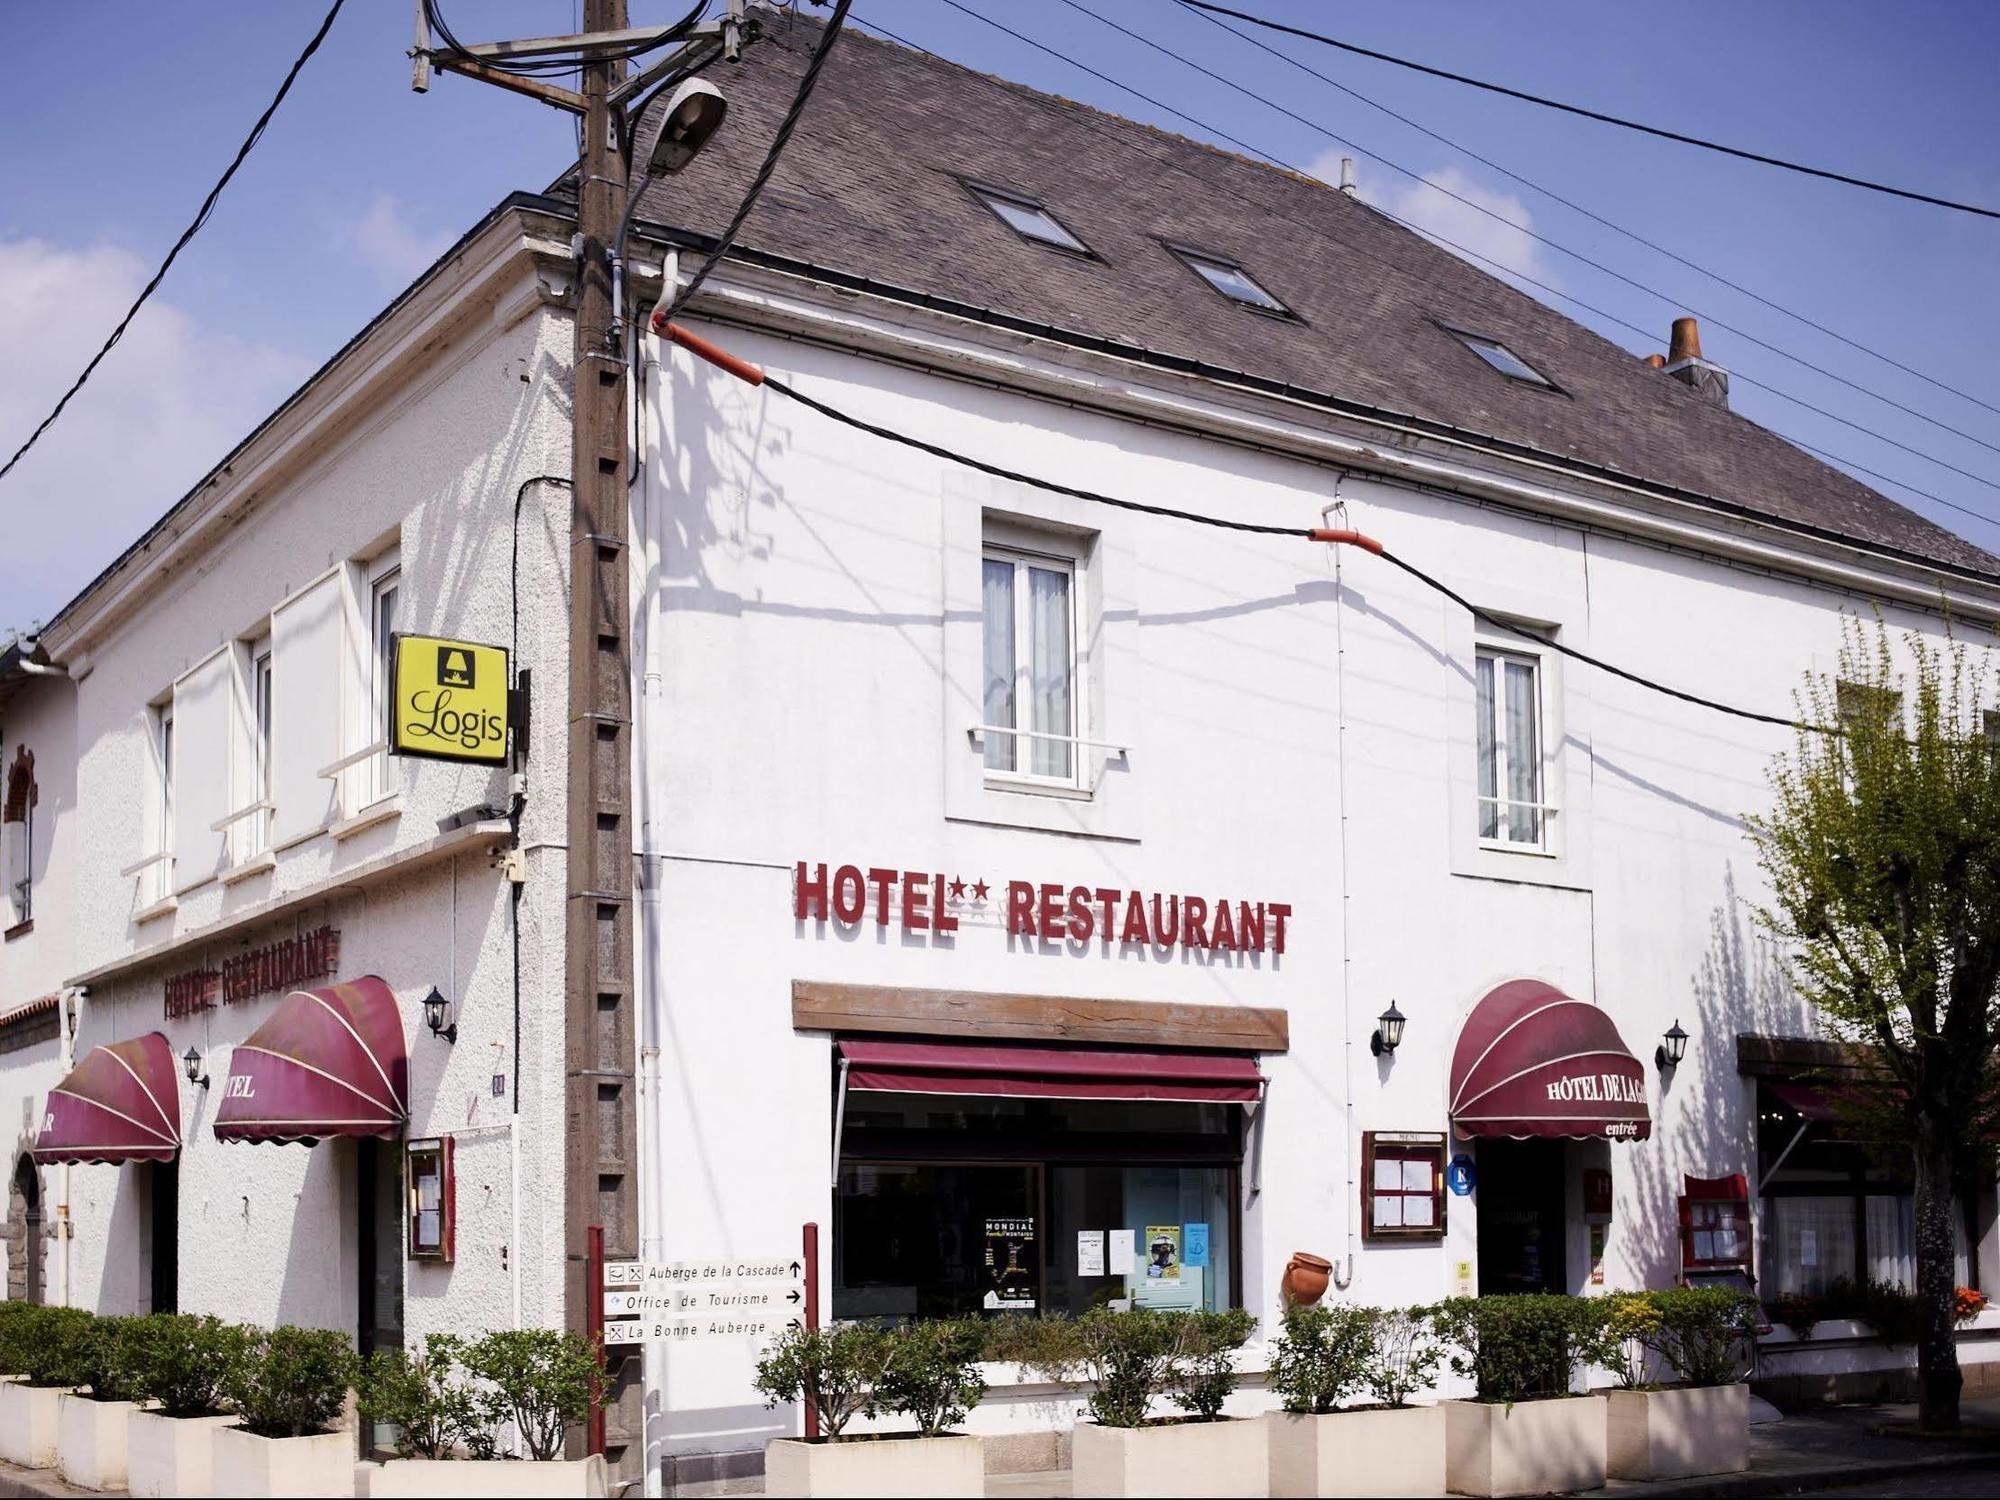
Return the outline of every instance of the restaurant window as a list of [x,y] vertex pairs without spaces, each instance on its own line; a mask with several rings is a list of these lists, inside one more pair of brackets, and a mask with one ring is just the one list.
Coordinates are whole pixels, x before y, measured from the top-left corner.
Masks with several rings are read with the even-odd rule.
[[[1765,1302],[1786,1294],[1826,1298],[1865,1281],[1909,1288],[1915,1287],[1913,1172],[1907,1149],[1858,1139],[1867,1128],[1843,1116],[1826,1091],[1802,1083],[1763,1084],[1759,1087],[1759,1146],[1764,1212],[1758,1290]],[[1954,1272],[1958,1285],[1974,1284],[1965,1213],[1954,1216]]]
[[1477,825],[1481,842],[1510,849],[1540,850],[1545,847],[1549,809],[1543,798],[1544,742],[1540,660],[1531,654],[1480,645],[1476,652]]
[[983,554],[983,699],[981,727],[987,776],[994,780],[1073,787],[1079,783],[1079,672],[1076,558],[1054,551],[1045,552],[988,545]]
[[857,1092],[847,1095],[834,1214],[832,1317],[890,1322],[964,1315],[1082,1313],[1094,1307],[1221,1310],[1241,1304],[1239,1256],[1243,1105],[1138,1099],[1070,1099]]

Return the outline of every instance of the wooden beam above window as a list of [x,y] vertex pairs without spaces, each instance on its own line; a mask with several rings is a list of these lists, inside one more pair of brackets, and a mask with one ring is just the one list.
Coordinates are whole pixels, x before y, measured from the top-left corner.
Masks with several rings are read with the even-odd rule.
[[792,1018],[795,1029],[838,1033],[1045,1041],[1275,1053],[1289,1051],[1289,1018],[1285,1009],[1122,999],[1081,998],[864,985],[795,980],[792,986]]

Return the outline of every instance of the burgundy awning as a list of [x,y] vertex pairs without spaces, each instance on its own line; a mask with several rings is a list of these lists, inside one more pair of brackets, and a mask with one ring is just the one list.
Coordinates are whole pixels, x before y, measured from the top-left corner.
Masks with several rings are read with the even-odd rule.
[[1255,1103],[1261,1096],[1262,1079],[1253,1056],[1218,1052],[1117,1050],[1093,1047],[1042,1047],[994,1043],[843,1039],[838,1044],[850,1090],[904,1093],[1074,1099],[1127,1099],[1212,1103]]
[[1461,1030],[1451,1070],[1451,1118],[1462,1136],[1552,1137],[1642,1139],[1651,1135],[1643,1065],[1627,1050],[1609,1016],[1596,1006],[1575,999],[1540,981],[1518,980],[1499,986],[1479,1002]]
[[31,1154],[40,1163],[112,1163],[172,1160],[180,1147],[179,1068],[167,1039],[157,1031],[130,1040],[94,1047],[64,1079],[50,1090],[40,1132]]
[[289,993],[263,1025],[233,1048],[229,1073],[216,1114],[214,1130],[220,1140],[312,1143],[328,1136],[395,1137],[408,1115],[407,1064],[402,1017],[394,994],[382,979],[369,975],[349,983]]

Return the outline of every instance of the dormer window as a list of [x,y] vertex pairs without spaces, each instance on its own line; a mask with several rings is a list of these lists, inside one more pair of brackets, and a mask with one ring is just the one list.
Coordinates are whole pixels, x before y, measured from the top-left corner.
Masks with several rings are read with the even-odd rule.
[[1491,368],[1509,379],[1550,390],[1558,389],[1553,382],[1500,341],[1448,327],[1448,332],[1479,357]]
[[1285,317],[1293,317],[1289,308],[1260,284],[1239,263],[1226,257],[1181,246],[1168,245],[1171,252],[1214,290],[1230,300],[1258,311]]
[[1092,253],[1086,245],[1041,204],[1029,198],[1001,190],[968,183],[967,188],[982,204],[1022,237],[1040,244],[1086,256]]

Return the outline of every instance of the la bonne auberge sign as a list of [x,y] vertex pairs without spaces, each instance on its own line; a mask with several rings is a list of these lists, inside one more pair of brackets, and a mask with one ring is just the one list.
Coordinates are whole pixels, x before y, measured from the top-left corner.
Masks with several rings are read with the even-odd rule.
[[878,926],[900,925],[907,932],[953,933],[964,915],[986,916],[998,910],[1005,933],[1050,942],[1123,944],[1230,952],[1285,952],[1292,905],[1279,902],[1156,892],[1108,886],[1068,885],[1012,879],[998,885],[930,872],[881,867],[799,861],[794,865],[794,918],[854,926],[871,919]]

